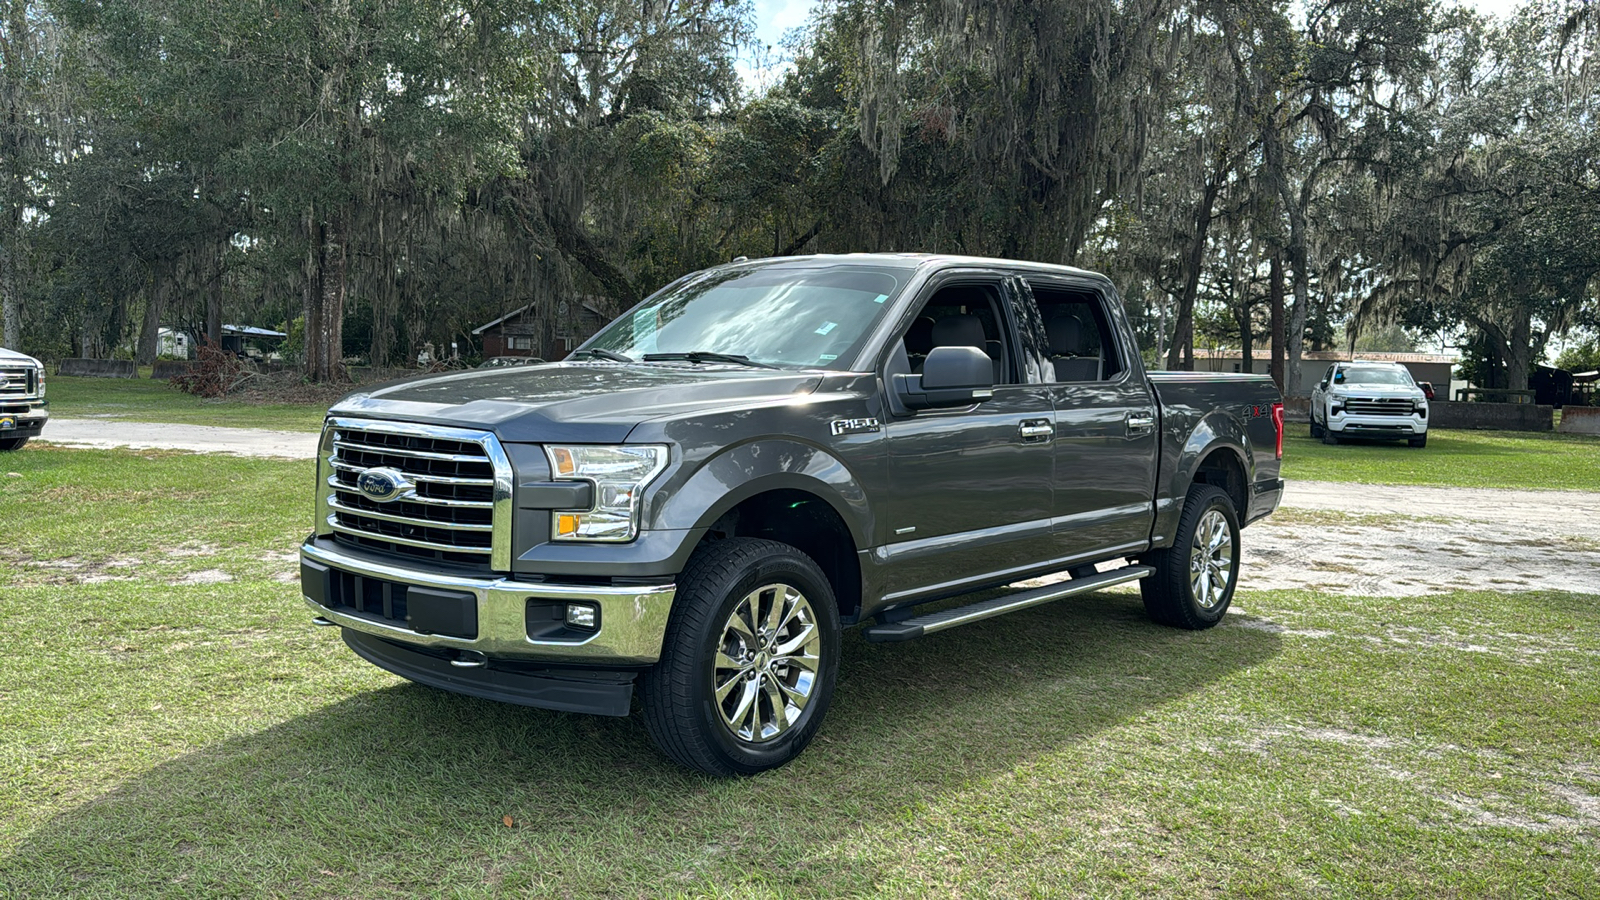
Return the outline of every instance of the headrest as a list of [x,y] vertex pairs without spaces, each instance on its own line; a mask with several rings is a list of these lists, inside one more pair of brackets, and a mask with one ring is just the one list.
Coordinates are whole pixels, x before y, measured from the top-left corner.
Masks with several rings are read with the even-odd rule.
[[1084,338],[1082,322],[1074,316],[1062,314],[1052,318],[1045,324],[1051,355],[1087,355]]
[[921,316],[914,321],[907,332],[905,343],[908,352],[924,355],[933,347],[933,335],[934,320],[927,316]]
[[934,323],[932,333],[934,347],[953,346],[970,346],[983,349],[987,340],[982,323],[977,316],[970,314],[957,314],[943,317]]

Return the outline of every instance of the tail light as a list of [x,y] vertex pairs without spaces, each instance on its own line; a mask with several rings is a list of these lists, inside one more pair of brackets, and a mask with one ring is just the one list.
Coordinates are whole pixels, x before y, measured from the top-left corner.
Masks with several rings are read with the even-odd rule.
[[1281,460],[1283,456],[1284,414],[1284,405],[1280,402],[1275,402],[1272,407],[1272,418],[1276,433],[1276,457]]

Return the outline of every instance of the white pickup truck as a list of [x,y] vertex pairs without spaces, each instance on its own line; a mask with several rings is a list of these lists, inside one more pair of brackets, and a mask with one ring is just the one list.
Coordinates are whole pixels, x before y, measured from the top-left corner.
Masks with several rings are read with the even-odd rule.
[[38,436],[49,416],[48,403],[45,399],[45,369],[38,359],[0,347],[0,452],[20,449],[30,438]]
[[1325,444],[1338,444],[1342,438],[1406,439],[1411,447],[1425,447],[1427,438],[1428,418],[1428,400],[1407,369],[1399,363],[1354,360],[1332,364],[1313,392],[1310,404],[1310,433],[1313,438],[1321,437]]

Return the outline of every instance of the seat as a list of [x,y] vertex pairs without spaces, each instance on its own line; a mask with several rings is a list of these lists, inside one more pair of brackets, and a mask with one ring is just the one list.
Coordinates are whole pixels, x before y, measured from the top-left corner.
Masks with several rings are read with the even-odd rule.
[[964,313],[945,316],[934,323],[932,333],[933,347],[956,346],[969,346],[978,349],[991,357],[994,373],[994,383],[1001,383],[1001,363],[989,349],[989,343],[979,316]]
[[1088,344],[1086,330],[1080,320],[1074,316],[1063,314],[1051,318],[1046,324],[1056,382],[1073,382],[1096,381],[1101,379],[1102,362],[1098,353],[1091,350]]

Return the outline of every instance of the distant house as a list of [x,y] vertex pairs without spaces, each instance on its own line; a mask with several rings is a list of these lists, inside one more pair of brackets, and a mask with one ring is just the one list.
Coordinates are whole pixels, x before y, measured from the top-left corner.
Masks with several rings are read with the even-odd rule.
[[[1458,361],[1455,357],[1435,354],[1404,352],[1357,352],[1353,354],[1343,351],[1307,351],[1302,353],[1300,396],[1308,396],[1333,362],[1349,361],[1353,358],[1402,363],[1416,381],[1427,381],[1434,385],[1439,397],[1445,398],[1451,384],[1452,368]],[[1234,349],[1195,349],[1195,367],[1197,371],[1222,372],[1244,372],[1242,351]],[[1270,347],[1252,354],[1250,371],[1256,374],[1268,374],[1270,367]]]
[[603,311],[603,298],[580,298],[575,311],[570,301],[562,300],[557,307],[553,336],[548,343],[542,343],[542,324],[531,303],[472,330],[472,335],[481,337],[484,358],[503,356],[528,356],[551,360],[560,360],[610,320]]

